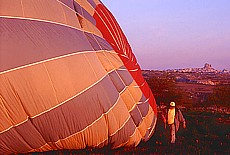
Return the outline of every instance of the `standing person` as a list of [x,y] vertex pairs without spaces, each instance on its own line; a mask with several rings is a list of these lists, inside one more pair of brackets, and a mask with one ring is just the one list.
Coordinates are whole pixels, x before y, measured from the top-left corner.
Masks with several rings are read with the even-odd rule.
[[176,102],[170,102],[169,107],[165,108],[166,109],[162,111],[162,116],[164,124],[165,122],[165,126],[166,128],[166,123],[168,124],[170,131],[170,143],[175,143],[176,137],[176,132],[178,131],[180,124],[180,122],[183,123],[183,128],[186,128],[186,123],[184,118],[180,110],[181,109],[176,108],[175,103]]

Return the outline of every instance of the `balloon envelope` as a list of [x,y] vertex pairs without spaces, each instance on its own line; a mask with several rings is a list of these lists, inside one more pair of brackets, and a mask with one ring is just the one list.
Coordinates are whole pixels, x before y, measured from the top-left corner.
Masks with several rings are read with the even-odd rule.
[[100,148],[107,146],[114,148],[125,146],[136,146],[142,140],[148,140],[153,133],[156,121],[156,106],[154,98],[146,82],[141,75],[141,70],[126,38],[111,12],[98,0],[38,0],[34,1],[20,0],[2,0],[0,8],[1,22],[0,27],[1,35],[0,58],[0,153],[9,153],[39,152],[62,149],[83,149],[87,147]]

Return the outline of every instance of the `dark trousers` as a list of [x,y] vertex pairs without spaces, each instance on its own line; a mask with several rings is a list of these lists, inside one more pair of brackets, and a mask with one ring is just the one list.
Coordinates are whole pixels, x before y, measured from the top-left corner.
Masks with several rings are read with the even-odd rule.
[[174,124],[169,124],[170,132],[170,143],[175,143],[176,137],[176,133],[175,124],[173,123]]

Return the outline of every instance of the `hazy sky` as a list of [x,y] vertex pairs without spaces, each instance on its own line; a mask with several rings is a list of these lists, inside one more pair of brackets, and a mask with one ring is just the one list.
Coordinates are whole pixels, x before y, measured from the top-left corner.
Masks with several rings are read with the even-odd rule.
[[230,0],[102,0],[102,1],[114,15],[127,37],[142,69],[161,69],[193,67],[203,67],[205,62],[212,64],[213,67],[217,69],[226,69],[230,70]]

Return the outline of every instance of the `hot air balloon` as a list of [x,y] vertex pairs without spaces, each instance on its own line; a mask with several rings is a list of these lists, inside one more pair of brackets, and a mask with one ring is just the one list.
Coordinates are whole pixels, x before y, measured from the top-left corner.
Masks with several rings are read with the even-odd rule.
[[114,148],[125,146],[137,146],[140,141],[147,141],[154,132],[157,111],[153,94],[141,74],[141,70],[125,36],[111,12],[98,0],[15,0],[2,0],[0,7],[0,29],[1,33],[0,48],[0,152],[4,154],[34,152],[41,152],[53,150],[69,149],[100,148],[107,146]]

